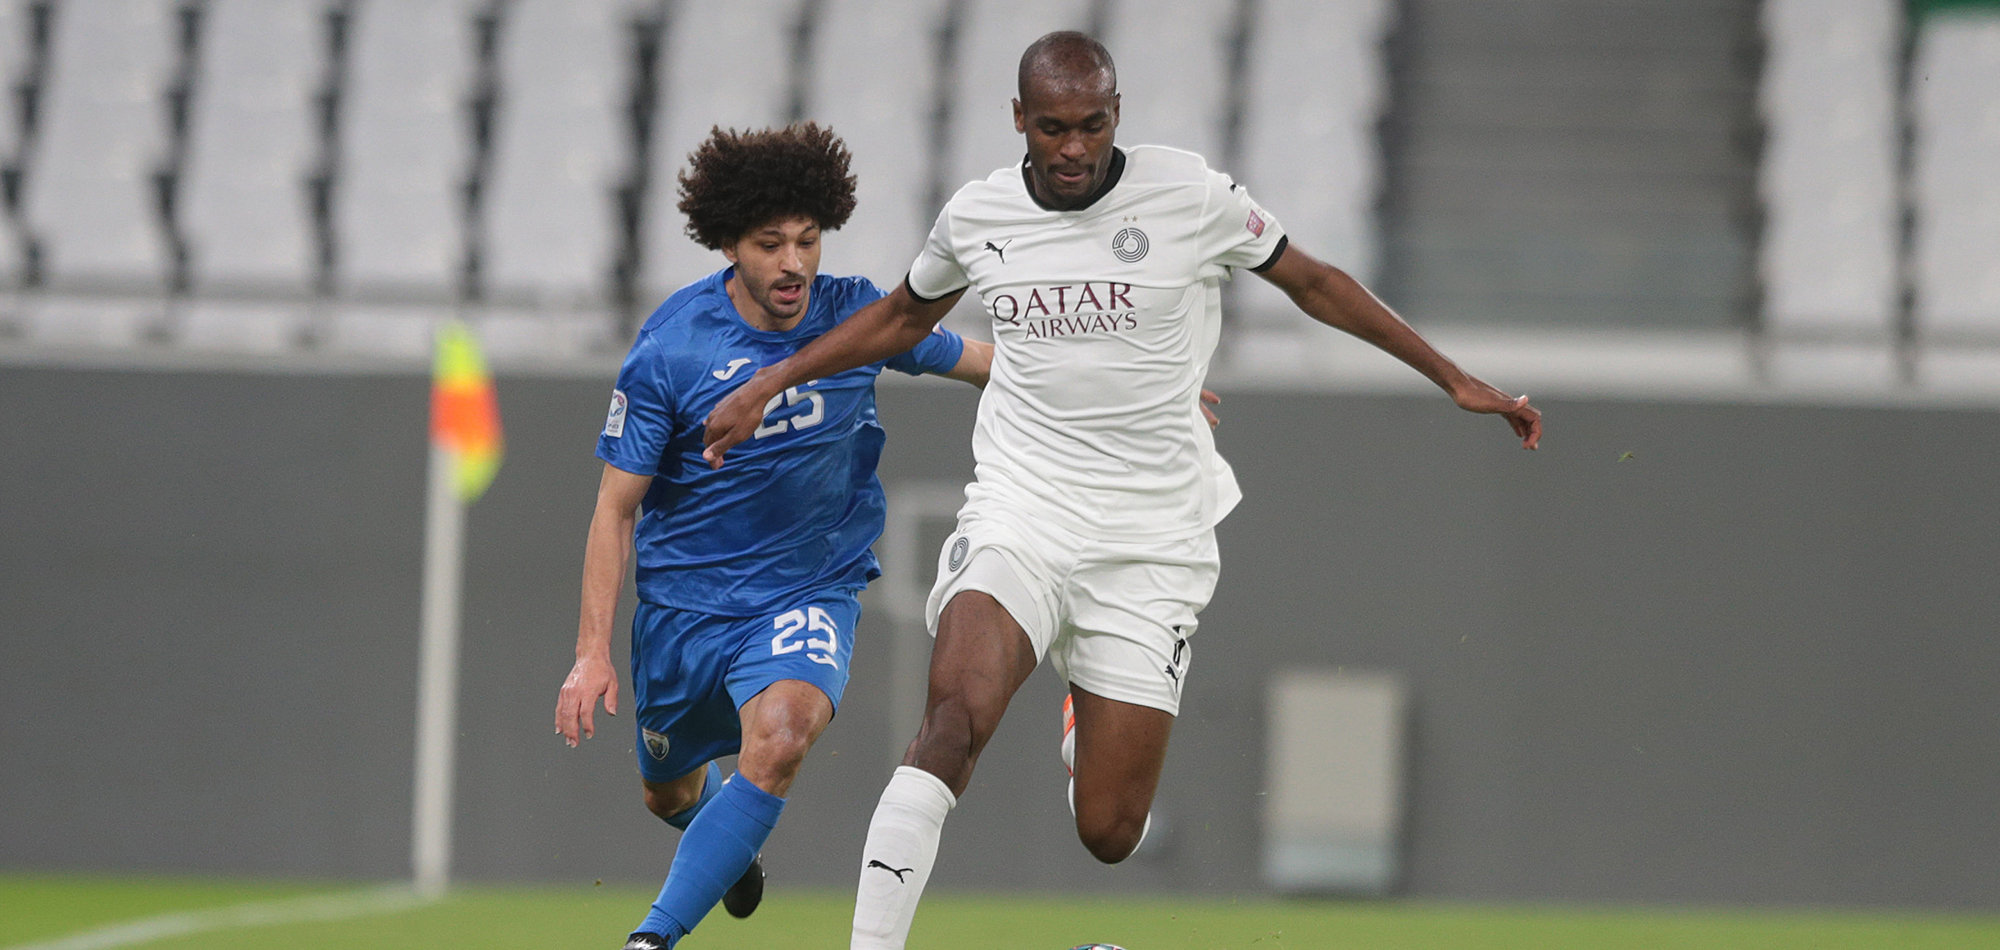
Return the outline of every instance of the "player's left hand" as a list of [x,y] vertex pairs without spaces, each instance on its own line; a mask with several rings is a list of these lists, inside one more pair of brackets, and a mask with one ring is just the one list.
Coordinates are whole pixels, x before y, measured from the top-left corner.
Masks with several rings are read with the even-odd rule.
[[1219,395],[1204,388],[1200,393],[1201,411],[1213,431],[1219,425],[1220,419],[1209,407],[1219,405],[1221,401]]
[[1473,412],[1502,415],[1522,442],[1524,449],[1533,450],[1537,448],[1542,433],[1541,412],[1530,405],[1526,393],[1515,398],[1485,383],[1478,383],[1465,391],[1454,395],[1454,400],[1460,407]]
[[705,420],[703,457],[714,470],[722,467],[724,456],[729,449],[751,437],[763,421],[765,406],[774,394],[760,383],[758,376],[754,376],[719,402]]
[[556,717],[556,729],[569,747],[575,748],[580,740],[594,737],[594,711],[601,697],[606,714],[616,716],[618,703],[618,682],[616,672],[607,654],[602,656],[593,655],[579,658],[560,689]]

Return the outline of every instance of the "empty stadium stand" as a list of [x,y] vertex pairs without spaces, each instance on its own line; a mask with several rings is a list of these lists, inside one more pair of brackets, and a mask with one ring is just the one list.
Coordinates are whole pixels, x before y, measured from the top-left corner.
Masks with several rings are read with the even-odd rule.
[[1742,325],[1755,313],[1753,270],[1757,13],[1754,0],[1405,0],[1395,45],[1385,213],[1385,291],[1415,319],[1431,323],[1708,328]]
[[[1870,349],[1861,355],[1882,381],[1886,346],[2000,344],[2000,180],[1989,104],[2000,97],[2000,12],[1969,0],[1917,5],[1950,8],[1907,30],[1895,0],[0,0],[0,72],[12,107],[0,114],[0,352],[220,352],[420,361],[437,320],[459,315],[479,324],[497,363],[551,365],[615,357],[637,321],[678,285],[714,270],[721,257],[689,241],[675,193],[687,154],[716,125],[746,128],[820,119],[843,135],[855,156],[860,205],[828,245],[824,268],[893,284],[909,264],[942,201],[966,181],[1018,160],[1023,147],[1009,120],[1019,51],[1054,29],[1086,29],[1104,38],[1118,57],[1124,98],[1120,140],[1179,146],[1249,186],[1301,246],[1367,280],[1456,351],[1529,374],[1630,386],[1634,371],[1699,387],[1764,385],[1816,340]],[[1335,383],[1408,377],[1314,326],[1261,281],[1240,279],[1231,289],[1223,371]],[[1992,376],[1993,357],[1925,356],[1955,379]],[[1819,380],[1838,386],[1859,350],[1820,360]],[[976,300],[950,319],[964,333],[986,332]],[[1781,347],[1779,357],[1749,355],[1755,333]]]

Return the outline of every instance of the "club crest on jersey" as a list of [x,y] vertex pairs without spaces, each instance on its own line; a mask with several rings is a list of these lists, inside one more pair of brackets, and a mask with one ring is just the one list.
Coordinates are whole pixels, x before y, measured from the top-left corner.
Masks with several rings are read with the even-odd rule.
[[614,389],[603,434],[615,438],[622,437],[624,427],[627,416],[628,398],[622,391]]
[[1250,212],[1246,221],[1246,229],[1256,237],[1261,237],[1266,225],[1265,221],[1254,208]]
[[1134,263],[1144,258],[1149,250],[1149,241],[1145,233],[1138,228],[1128,227],[1117,232],[1112,239],[1112,249],[1119,260],[1125,263]]
[[649,729],[642,729],[642,734],[645,747],[649,755],[657,761],[663,761],[666,757],[671,744],[668,736]]

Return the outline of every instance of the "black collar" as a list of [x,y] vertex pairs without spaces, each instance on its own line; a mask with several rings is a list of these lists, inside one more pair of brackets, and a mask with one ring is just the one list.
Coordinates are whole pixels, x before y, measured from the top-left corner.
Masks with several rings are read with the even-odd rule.
[[1085,210],[1109,193],[1119,181],[1126,164],[1126,159],[1122,150],[1114,146],[1109,169],[1102,183],[1079,205],[1067,208],[1052,207],[1041,200],[1034,187],[1029,159],[1025,155],[1020,167],[1027,192],[1032,201],[1043,210],[1071,212]]

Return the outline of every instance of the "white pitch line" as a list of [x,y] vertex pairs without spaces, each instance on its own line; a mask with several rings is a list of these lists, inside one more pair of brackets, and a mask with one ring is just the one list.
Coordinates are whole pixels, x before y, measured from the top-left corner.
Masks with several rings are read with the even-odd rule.
[[328,895],[318,895],[207,910],[172,913],[103,927],[44,942],[17,945],[0,950],[106,950],[207,931],[308,922],[340,920],[411,909],[436,900],[419,895],[404,884],[390,887]]

